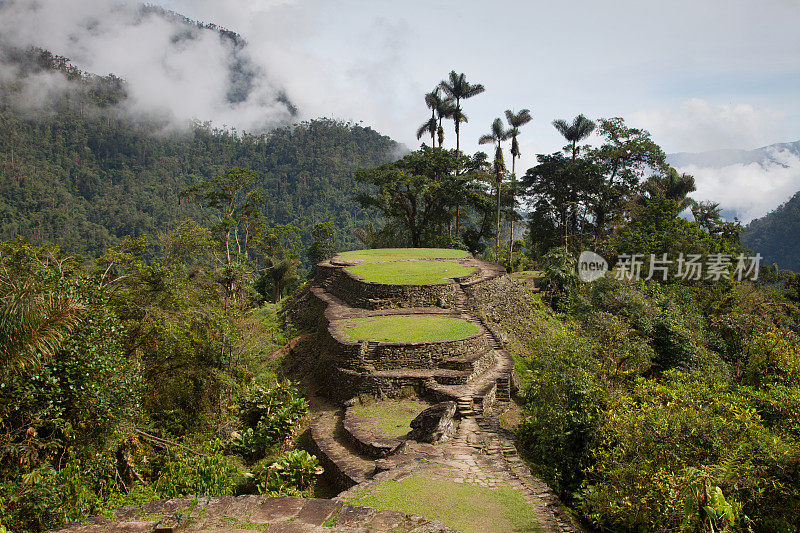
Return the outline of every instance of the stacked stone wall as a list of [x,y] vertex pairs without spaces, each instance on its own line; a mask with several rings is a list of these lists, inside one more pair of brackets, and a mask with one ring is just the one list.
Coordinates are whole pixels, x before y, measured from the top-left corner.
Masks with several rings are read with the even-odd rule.
[[345,270],[341,270],[341,274],[330,283],[329,292],[350,306],[367,309],[376,309],[398,307],[452,307],[455,302],[455,288],[452,283],[429,285],[396,285],[361,281]]
[[471,337],[450,341],[442,341],[422,343],[399,344],[393,343],[384,343],[378,344],[373,353],[369,354],[371,361],[377,369],[412,368],[417,369],[431,369],[436,368],[445,360],[449,358],[458,357],[477,352],[482,352],[488,349],[489,345],[485,335],[481,333]]

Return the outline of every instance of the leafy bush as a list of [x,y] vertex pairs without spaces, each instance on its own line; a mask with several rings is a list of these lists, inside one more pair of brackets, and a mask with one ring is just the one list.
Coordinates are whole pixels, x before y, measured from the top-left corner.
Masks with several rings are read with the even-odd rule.
[[310,454],[304,450],[291,450],[280,457],[272,464],[255,469],[253,480],[259,493],[272,496],[285,495],[292,495],[309,497],[318,476],[324,472],[315,456]]
[[561,309],[566,309],[570,304],[575,290],[578,284],[578,280],[573,259],[564,248],[553,248],[542,258],[543,264],[543,272],[545,279],[545,287],[550,297],[552,304]]
[[709,380],[698,374],[670,373],[663,383],[641,379],[631,393],[614,396],[598,427],[597,439],[590,451],[590,460],[578,505],[583,515],[603,529],[624,530],[673,531],[690,524],[693,531],[711,523],[715,528],[751,526],[758,531],[786,530],[800,519],[796,503],[800,494],[797,475],[800,464],[800,451],[795,443],[782,439],[765,427],[757,413],[744,397],[728,389],[727,384]]
[[175,456],[165,464],[155,485],[157,492],[165,498],[173,498],[186,495],[207,496],[214,496],[233,495],[237,486],[243,479],[238,467],[215,446],[211,453],[205,456],[181,454]]
[[751,339],[748,346],[749,358],[744,374],[744,382],[757,387],[768,383],[781,384],[792,386],[800,386],[800,354],[797,350],[797,346],[784,336],[779,336],[774,330]]
[[254,386],[240,406],[240,418],[244,428],[241,433],[235,431],[230,442],[231,449],[252,460],[265,457],[269,451],[282,444],[292,437],[297,425],[307,412],[307,403],[293,383],[286,381],[268,389],[260,386]]
[[517,431],[518,442],[524,455],[537,464],[538,473],[563,497],[569,500],[583,479],[583,470],[587,467],[588,451],[593,442],[602,409],[600,404],[602,393],[592,372],[576,365],[572,367],[562,366],[552,372],[535,371],[526,393],[525,416]]

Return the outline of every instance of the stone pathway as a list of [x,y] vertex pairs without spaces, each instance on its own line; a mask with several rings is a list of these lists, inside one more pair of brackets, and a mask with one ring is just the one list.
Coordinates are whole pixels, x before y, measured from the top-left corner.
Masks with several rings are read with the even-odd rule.
[[72,523],[56,531],[63,533],[172,533],[179,532],[252,533],[256,531],[267,533],[359,533],[363,532],[390,533],[458,533],[446,525],[417,515],[344,504],[336,500],[257,496],[221,497],[186,497],[170,500],[160,500],[137,507],[127,507],[116,510],[114,519],[94,517],[79,523]]

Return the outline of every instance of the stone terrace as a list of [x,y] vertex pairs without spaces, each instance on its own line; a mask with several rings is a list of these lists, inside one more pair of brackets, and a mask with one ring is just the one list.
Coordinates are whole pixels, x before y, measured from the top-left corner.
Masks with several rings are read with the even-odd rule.
[[[501,338],[478,312],[473,295],[484,293],[478,288],[501,281],[514,283],[502,267],[472,258],[448,259],[475,268],[471,275],[438,285],[391,285],[363,282],[345,269],[358,261],[335,258],[318,265],[317,276],[306,294],[293,303],[293,318],[318,331],[315,357],[317,390],[335,403],[323,410],[312,424],[313,451],[317,453],[341,492],[336,499],[343,502],[376,489],[381,483],[415,474],[488,487],[509,486],[520,491],[535,509],[542,531],[578,531],[549,487],[532,475],[516,454],[512,435],[499,427],[498,416],[510,402],[516,386],[513,361]],[[386,399],[412,394],[430,402],[451,401],[457,402],[457,432],[453,438],[433,445],[402,439],[376,439],[352,415],[352,408],[363,395]],[[411,314],[448,316],[472,322],[479,327],[479,334],[461,340],[411,343],[390,343],[368,340],[346,341],[339,330],[342,319],[387,315]]]

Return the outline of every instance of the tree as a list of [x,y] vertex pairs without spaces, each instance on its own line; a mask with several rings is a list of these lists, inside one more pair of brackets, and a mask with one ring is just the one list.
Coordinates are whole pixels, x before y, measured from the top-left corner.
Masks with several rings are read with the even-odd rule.
[[675,201],[681,211],[696,205],[696,202],[687,195],[696,190],[695,181],[694,177],[685,173],[679,174],[674,168],[670,167],[665,174],[659,174],[651,176],[643,185],[643,191],[637,199],[637,202],[644,205],[653,197],[659,195]]
[[506,119],[510,127],[508,133],[511,139],[512,170],[511,183],[511,214],[510,218],[511,226],[509,248],[509,264],[513,264],[514,223],[516,216],[516,186],[515,161],[521,154],[518,142],[519,128],[531,121],[532,117],[529,109],[524,109],[515,114],[512,110],[505,110]]
[[332,222],[325,222],[323,223],[317,223],[312,231],[313,244],[309,247],[307,254],[314,270],[317,264],[322,261],[329,259],[335,255],[337,251],[335,243],[336,228]]
[[[527,171],[521,182],[524,194],[533,204],[533,209],[529,215],[529,233],[540,237],[544,246],[540,252],[544,253],[559,240],[564,241],[564,247],[568,246],[569,220],[573,218],[573,231],[590,223],[585,216],[593,202],[601,179],[599,168],[590,161],[581,158],[573,162],[560,152],[548,155],[537,155],[538,164]],[[554,234],[552,229],[558,229]]]
[[605,141],[600,147],[589,151],[585,156],[600,168],[604,178],[597,191],[593,206],[596,243],[601,238],[609,221],[617,217],[624,209],[626,205],[638,192],[639,184],[647,173],[664,174],[669,168],[665,160],[666,156],[659,146],[653,142],[646,130],[626,127],[623,118],[600,119],[599,133]]
[[553,125],[571,145],[572,160],[575,161],[578,152],[577,143],[586,138],[594,131],[596,124],[582,114],[574,118],[571,124],[562,119],[554,120]]
[[251,170],[235,167],[209,180],[202,181],[184,190],[182,194],[195,203],[212,211],[204,214],[215,223],[213,227],[219,234],[225,249],[226,263],[230,264],[233,260],[233,254],[240,256],[246,252],[260,226],[257,210],[265,200],[262,189],[254,187],[259,180],[259,175]]
[[209,180],[204,180],[184,190],[181,194],[200,206],[203,210],[204,215],[212,224],[212,229],[222,245],[224,254],[223,283],[229,296],[234,296],[234,291],[238,278],[237,273],[244,272],[251,248],[259,238],[262,224],[259,209],[265,200],[263,191],[254,185],[259,181],[259,175],[251,170],[235,167]]
[[456,150],[448,150],[423,146],[420,150],[411,153],[396,162],[383,165],[372,169],[364,169],[356,172],[357,181],[371,184],[377,189],[374,194],[363,193],[356,196],[362,206],[374,208],[407,232],[413,247],[420,247],[425,233],[431,231],[438,225],[444,225],[449,217],[447,206],[461,183],[454,176],[456,169],[466,164],[465,158]]
[[417,132],[417,139],[421,139],[421,137],[427,133],[431,134],[432,146],[436,147],[437,133],[438,135],[439,148],[443,146],[444,138],[444,131],[442,125],[443,119],[452,117],[455,107],[452,99],[448,97],[443,98],[441,94],[441,87],[437,86],[433,91],[425,95],[425,101],[426,105],[431,111],[431,118],[420,126]]
[[[579,150],[577,143],[586,138],[593,132],[596,126],[594,122],[580,114],[569,124],[564,119],[553,120],[553,125],[571,145],[564,148],[565,151],[570,150],[572,163],[575,163]],[[577,209],[573,208],[571,219],[573,232],[577,232]],[[577,198],[573,197],[571,200],[573,204],[577,204]]]
[[464,119],[461,106],[461,100],[469,99],[485,91],[485,88],[480,84],[472,84],[467,81],[464,73],[458,74],[454,71],[451,71],[447,80],[443,80],[440,84],[441,89],[451,98],[455,101],[455,106],[452,115],[455,125],[456,141],[456,150],[460,152],[460,124]]
[[496,204],[496,224],[495,247],[495,260],[499,262],[500,242],[500,228],[501,194],[502,178],[505,171],[505,165],[503,159],[503,154],[501,145],[503,141],[509,139],[509,132],[505,130],[502,120],[497,117],[493,122],[491,128],[491,132],[480,137],[479,144],[495,144],[496,146],[494,165],[496,184],[496,193],[497,197]]
[[432,146],[436,146],[437,120],[433,117],[424,122],[417,130],[416,136],[419,141],[425,134],[430,134],[432,141]]
[[283,294],[300,279],[297,271],[302,247],[302,242],[299,228],[289,224],[283,224],[265,230],[263,239],[259,244],[259,250],[263,267],[261,275],[256,284],[256,288],[266,299],[266,294],[270,287],[273,303],[277,302]]

